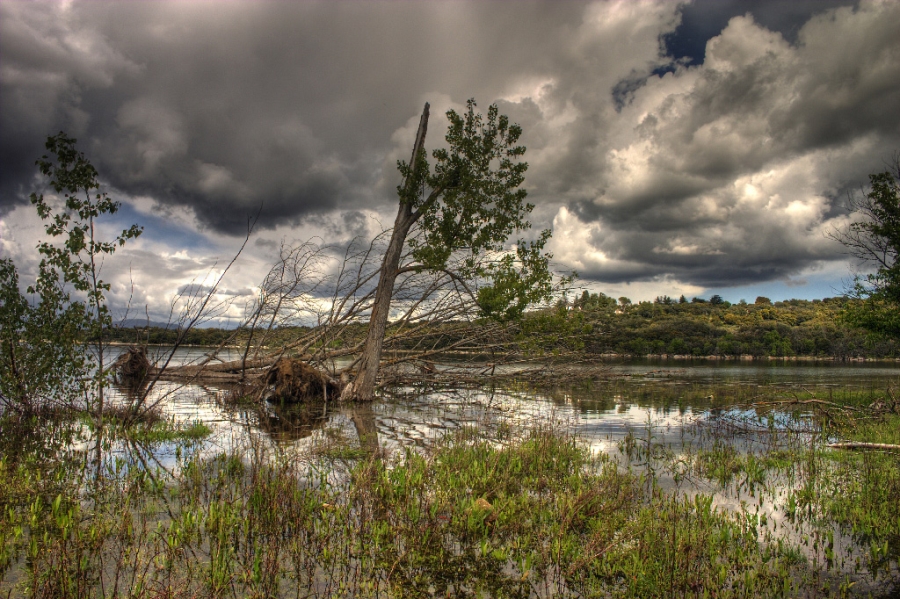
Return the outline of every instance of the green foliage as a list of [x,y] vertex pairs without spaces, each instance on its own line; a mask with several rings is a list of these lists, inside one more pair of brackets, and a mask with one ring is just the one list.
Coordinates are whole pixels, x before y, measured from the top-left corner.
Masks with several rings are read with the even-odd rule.
[[580,310],[569,310],[562,300],[555,307],[537,311],[528,314],[518,322],[517,340],[520,351],[534,357],[548,357],[582,351],[585,347],[585,340],[589,338],[592,328],[584,312]]
[[591,293],[585,289],[580,297],[573,302],[573,309],[591,312],[598,311],[608,313],[613,312],[617,306],[616,300],[602,293]]
[[846,298],[829,298],[825,300],[792,300],[770,304],[738,304],[703,302],[678,303],[650,302],[620,305],[616,309],[608,302],[578,299],[574,308],[582,311],[585,318],[584,348],[591,353],[611,353],[636,355],[659,354],[698,356],[730,356],[781,357],[800,356],[845,358],[861,356],[878,357],[894,357],[900,354],[900,347],[896,342],[851,326],[840,318],[846,306],[854,301]]
[[[517,161],[525,152],[525,148],[516,144],[522,131],[518,125],[510,125],[507,116],[499,116],[496,104],[489,108],[487,119],[475,112],[475,100],[468,100],[466,114],[460,115],[453,110],[446,112],[450,125],[445,138],[450,148],[433,151],[434,169],[430,170],[424,150],[418,156],[419,163],[414,175],[409,165],[402,162],[397,165],[407,184],[398,188],[401,200],[421,210],[422,238],[409,240],[416,259],[428,268],[439,269],[444,267],[453,251],[465,247],[475,256],[484,251],[501,251],[507,238],[515,232],[529,227],[523,219],[534,207],[524,202],[527,192],[518,188],[524,180],[527,163]],[[430,194],[423,193],[426,187],[432,190]]]
[[84,380],[89,372],[89,362],[83,346],[79,343],[84,324],[84,312],[82,306],[72,302],[53,271],[43,264],[34,288],[40,299],[39,303],[33,304],[20,292],[18,275],[15,265],[9,259],[1,259],[0,264],[0,399],[6,409],[28,414],[48,405],[70,404],[82,397],[84,390]]
[[97,171],[84,155],[75,148],[76,140],[61,132],[48,138],[45,146],[55,158],[45,155],[36,162],[42,174],[50,178],[49,184],[57,194],[63,194],[65,210],[58,211],[41,195],[31,194],[30,198],[42,220],[49,221],[44,230],[50,237],[61,238],[61,244],[57,246],[45,240],[38,245],[39,252],[44,256],[41,265],[58,273],[63,282],[72,285],[75,290],[84,294],[87,307],[93,314],[85,324],[92,330],[107,328],[112,324],[103,292],[109,291],[109,284],[99,279],[101,265],[97,263],[104,255],[113,253],[115,249],[141,234],[142,228],[135,224],[110,241],[99,240],[95,231],[95,220],[105,214],[112,215],[118,211],[120,203],[112,200],[101,188]]
[[444,270],[453,256],[464,253],[461,262],[454,265],[459,277],[481,281],[476,297],[483,315],[502,320],[517,319],[529,304],[549,298],[552,290],[552,277],[548,268],[550,256],[542,251],[551,233],[547,229],[533,242],[519,241],[514,252],[506,250],[506,244],[511,235],[531,228],[527,218],[534,206],[525,202],[527,191],[521,188],[528,165],[520,160],[526,148],[517,144],[522,129],[498,113],[497,105],[491,105],[486,116],[475,112],[476,102],[470,99],[464,115],[450,109],[446,114],[450,124],[445,138],[449,148],[433,150],[434,165],[431,169],[424,149],[415,157],[416,167],[401,161],[397,164],[405,182],[397,189],[402,203],[408,204],[419,217],[418,232],[407,240],[418,267],[430,270]]
[[550,230],[544,230],[539,241],[527,243],[520,241],[517,247],[515,256],[508,254],[480,268],[477,274],[488,279],[492,283],[479,288],[477,296],[478,304],[484,316],[503,321],[515,320],[521,317],[528,306],[550,297],[553,289],[552,277],[548,268],[549,256],[541,251],[550,234]]
[[874,294],[862,300],[848,303],[847,309],[843,315],[844,320],[852,326],[860,327],[887,338],[900,339],[900,305]]
[[896,174],[885,172],[870,175],[870,188],[863,199],[851,200],[851,206],[861,218],[851,224],[848,231],[833,236],[846,246],[853,255],[878,267],[874,273],[856,277],[851,294],[864,301],[849,304],[845,316],[848,322],[885,336],[900,339],[900,251],[900,166],[900,158],[897,159]]
[[[101,192],[97,172],[84,155],[75,149],[75,140],[62,133],[47,139],[46,146],[53,158],[46,155],[36,162],[41,173],[50,178],[49,184],[65,203],[62,210],[55,209],[51,199],[32,193],[31,200],[43,220],[48,221],[44,231],[52,238],[61,238],[58,246],[44,240],[37,247],[42,256],[36,282],[26,291],[36,299],[32,302],[20,292],[17,268],[9,259],[0,261],[0,398],[8,407],[26,412],[50,403],[70,403],[99,391],[101,397],[106,378],[102,366],[102,352],[89,353],[81,342],[87,339],[102,339],[111,321],[104,294],[110,286],[99,278],[102,258],[142,232],[139,226],[132,226],[111,241],[103,241],[96,236],[95,221],[101,216],[115,213],[120,205]],[[94,384],[92,389],[86,383],[86,378]]]

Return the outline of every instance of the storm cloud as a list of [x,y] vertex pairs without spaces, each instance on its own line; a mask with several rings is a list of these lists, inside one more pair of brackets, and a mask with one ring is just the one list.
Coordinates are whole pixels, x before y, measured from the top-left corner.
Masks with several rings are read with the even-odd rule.
[[[112,189],[139,212],[219,240],[246,233],[248,219],[258,213],[259,255],[290,229],[341,240],[379,230],[396,201],[396,160],[407,158],[422,102],[432,102],[431,148],[442,140],[441,113],[475,97],[483,108],[493,101],[523,127],[529,169],[526,178],[536,228],[553,227],[555,260],[598,286],[646,282],[697,290],[720,289],[773,281],[795,281],[846,259],[827,232],[846,223],[843,202],[900,144],[900,37],[900,3],[886,1],[770,2],[699,0],[693,3],[668,2],[227,2],[2,2],[0,8],[0,216],[6,254],[23,241],[27,195],[42,189],[33,167],[47,135],[63,130],[74,136]],[[191,282],[172,273],[173,291]]]

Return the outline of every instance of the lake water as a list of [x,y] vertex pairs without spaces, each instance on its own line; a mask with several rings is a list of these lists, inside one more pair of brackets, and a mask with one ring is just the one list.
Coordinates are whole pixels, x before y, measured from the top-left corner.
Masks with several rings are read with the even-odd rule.
[[[549,420],[569,426],[583,439],[599,449],[612,448],[627,436],[651,429],[660,442],[682,441],[685,426],[738,403],[751,403],[757,395],[775,393],[786,398],[804,390],[824,399],[832,399],[834,391],[876,392],[900,381],[900,362],[687,361],[636,359],[606,362],[602,376],[538,390],[465,390],[445,391],[402,389],[370,406],[381,445],[390,451],[409,445],[422,447],[449,431],[464,426],[491,427],[503,422],[525,424]],[[225,390],[214,385],[189,385],[160,381],[148,401],[157,402],[167,415],[181,421],[203,421],[215,431],[209,445],[226,450],[242,445],[248,436],[263,437],[280,450],[305,447],[315,440],[315,433],[326,428],[346,432],[351,439],[354,435],[353,408],[334,404],[322,411],[296,410],[270,405],[264,411],[229,409],[220,402]],[[203,359],[207,350],[196,348],[180,348],[173,357],[172,364],[195,363]],[[227,350],[220,356],[224,361],[237,358],[237,352]],[[158,348],[158,357],[164,357],[166,349]]]
[[[149,396],[169,417],[182,422],[202,421],[214,431],[199,451],[212,455],[224,452],[250,452],[301,459],[316,456],[321,447],[359,446],[363,431],[376,432],[378,448],[389,458],[407,448],[423,450],[448,433],[466,426],[476,428],[487,436],[503,427],[553,426],[576,435],[595,452],[606,453],[637,474],[652,470],[657,483],[671,492],[712,495],[715,506],[759,519],[774,537],[800,545],[811,534],[804,523],[786,517],[785,499],[799,484],[793,476],[770,476],[764,488],[738,480],[722,485],[678,469],[690,450],[726,442],[742,452],[771,448],[783,426],[800,427],[790,439],[804,441],[804,419],[790,419],[778,411],[760,421],[753,402],[778,400],[787,401],[800,395],[831,401],[846,393],[873,395],[900,384],[900,362],[700,361],[634,359],[607,362],[599,376],[594,369],[590,378],[574,378],[564,386],[449,390],[410,388],[395,389],[370,405],[320,405],[304,408],[267,405],[263,408],[230,408],[222,401],[227,389],[215,386],[160,382]],[[811,563],[858,581],[857,591],[878,590],[849,565],[866,550],[838,527],[833,526],[834,551],[843,563],[834,570],[818,547],[800,547]],[[163,445],[153,449],[152,461],[166,469],[178,468],[174,446]],[[174,353],[172,364],[196,363],[204,358],[205,349],[183,348]],[[225,351],[222,360],[237,359],[237,353]],[[894,579],[900,578],[896,564],[891,564]]]

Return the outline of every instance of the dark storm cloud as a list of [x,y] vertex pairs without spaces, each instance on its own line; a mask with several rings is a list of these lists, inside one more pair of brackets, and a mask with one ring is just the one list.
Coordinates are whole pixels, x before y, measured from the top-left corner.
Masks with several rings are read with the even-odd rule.
[[[35,185],[33,160],[42,153],[43,138],[62,129],[72,134],[116,191],[157,201],[159,214],[188,207],[208,233],[244,234],[248,220],[262,208],[260,229],[299,226],[332,242],[370,234],[382,227],[371,220],[396,202],[394,160],[407,158],[422,102],[433,102],[428,146],[440,144],[444,110],[475,96],[483,107],[498,98],[501,110],[522,125],[530,168],[526,178],[536,229],[555,223],[554,254],[588,279],[605,282],[674,280],[700,286],[724,286],[786,278],[843,256],[824,234],[841,223],[844,192],[857,188],[900,143],[900,37],[900,2],[697,0],[693,2],[430,2],[282,2],[0,3],[0,212],[22,202]],[[253,245],[261,251],[276,247],[270,239]]]
[[514,12],[503,4],[321,3],[88,3],[62,8],[47,4],[3,3],[3,132],[0,155],[4,160],[2,203],[21,202],[30,185],[44,136],[63,128],[77,137],[103,175],[119,190],[193,208],[202,224],[236,234],[262,203],[262,225],[289,224],[309,214],[374,205],[392,200],[375,186],[394,131],[417,113],[427,93],[448,89],[460,103],[470,96],[494,98],[512,75],[518,76],[529,64],[540,65],[552,42],[544,32],[558,30],[561,23],[576,22],[584,6],[517,5]]
[[[783,279],[795,272],[797,262],[811,263],[820,257],[815,246],[799,253],[795,242],[788,234],[765,236],[755,239],[736,228],[723,231],[721,238],[704,246],[703,241],[694,239],[697,244],[691,253],[678,251],[679,239],[669,245],[659,245],[659,238],[653,231],[630,234],[639,241],[628,245],[629,250],[621,256],[627,262],[644,265],[645,273],[626,280],[646,280],[658,275],[661,270],[675,279],[706,287],[725,287]],[[785,255],[793,255],[792,260],[786,260]],[[612,277],[611,281],[616,281],[617,277]]]

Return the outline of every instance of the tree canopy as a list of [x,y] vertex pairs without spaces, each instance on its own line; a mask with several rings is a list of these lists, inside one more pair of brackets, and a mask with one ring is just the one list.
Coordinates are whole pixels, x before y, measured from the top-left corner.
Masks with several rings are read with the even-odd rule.
[[528,164],[520,160],[526,149],[518,144],[521,128],[499,113],[496,105],[490,106],[486,115],[477,113],[475,100],[470,99],[463,115],[451,109],[446,114],[449,124],[445,139],[448,147],[433,150],[431,165],[424,147],[429,115],[429,105],[425,104],[409,163],[398,161],[398,169],[403,179],[397,189],[399,198],[398,212],[380,270],[365,347],[360,357],[357,377],[341,396],[346,399],[371,400],[397,276],[407,272],[438,272],[450,274],[448,283],[459,286],[463,294],[474,295],[480,315],[499,320],[509,320],[521,317],[528,305],[551,296],[553,278],[548,267],[550,256],[542,251],[551,233],[547,230],[530,242],[519,240],[514,251],[507,251],[507,243],[511,235],[531,228],[527,218],[534,206],[525,202],[527,191],[520,188]]
[[863,196],[850,196],[850,206],[857,219],[844,231],[836,232],[833,237],[845,245],[852,255],[867,264],[875,267],[875,272],[855,276],[851,294],[860,300],[847,310],[847,318],[851,323],[889,336],[900,337],[900,262],[897,257],[900,252],[900,154],[895,154],[892,169],[870,175],[870,186]]

